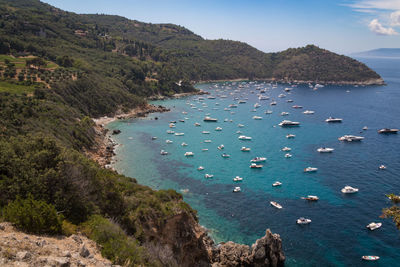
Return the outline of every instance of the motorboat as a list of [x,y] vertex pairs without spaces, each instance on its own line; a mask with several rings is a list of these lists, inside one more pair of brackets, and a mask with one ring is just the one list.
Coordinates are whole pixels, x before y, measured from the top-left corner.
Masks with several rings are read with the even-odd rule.
[[281,209],[282,209],[282,206],[278,203],[274,201],[270,201],[270,204],[276,208]]
[[297,105],[293,105],[292,108],[299,109],[303,108],[303,106]]
[[279,94],[278,96],[279,98],[283,98],[287,96],[284,94]]
[[287,147],[284,147],[280,150],[285,151],[291,151],[291,148]]
[[292,99],[289,99],[285,102],[290,103],[294,102],[293,101]]
[[309,110],[307,110],[303,112],[303,114],[310,115],[314,114],[316,112]]
[[176,126],[174,123],[170,123],[169,126],[169,128],[175,128]]
[[290,139],[291,138],[295,138],[295,135],[293,134],[288,134],[287,133],[286,138]]
[[174,124],[178,122],[177,121],[170,121],[170,124]]
[[205,170],[204,169],[204,167],[202,166],[200,166],[196,169],[199,171]]
[[274,112],[270,110],[266,110],[265,113],[266,114],[272,114]]
[[223,153],[221,156],[224,158],[228,158],[231,156],[229,154]]
[[312,167],[308,167],[304,169],[304,172],[315,172],[319,169],[318,168]]
[[255,163],[264,162],[268,159],[264,157],[256,157],[251,160],[250,161],[250,162]]
[[273,105],[277,105],[277,103],[278,102],[274,101],[270,103],[271,107]]
[[239,130],[235,132],[237,133],[235,134],[241,134],[243,133]]
[[240,192],[241,190],[241,188],[239,187],[235,187],[233,190],[233,192]]
[[281,112],[280,116],[281,114],[281,116],[285,116],[289,115],[289,112]]
[[216,99],[216,97],[212,96],[207,96],[207,99]]
[[317,196],[309,195],[306,197],[301,197],[301,199],[304,199],[310,201],[318,201],[319,199],[319,197]]
[[163,150],[161,150],[160,153],[162,155],[168,155],[168,152]]
[[285,88],[284,91],[287,92],[291,91],[293,89],[291,88],[287,87],[289,88]]
[[317,152],[322,153],[330,153],[334,151],[334,148],[330,148],[322,147],[320,148],[319,149],[318,147]]
[[299,217],[301,218],[297,219],[296,223],[299,224],[308,224],[312,222],[311,219],[303,218],[305,217]]
[[205,174],[204,177],[207,178],[212,178],[215,176],[211,174]]
[[289,153],[287,153],[283,156],[285,156],[285,158],[291,158],[293,156]]
[[371,261],[375,261],[380,259],[380,257],[378,256],[374,256],[369,255],[365,256],[360,257],[364,260]]
[[259,98],[259,100],[267,100],[270,98],[267,96],[260,95]]
[[242,135],[237,138],[240,140],[252,140],[252,138],[248,136],[246,136]]
[[234,182],[238,182],[243,181],[243,178],[238,176],[234,177],[233,180]]
[[271,185],[274,187],[276,187],[282,185],[282,183],[278,181],[277,181]]
[[167,145],[168,144],[172,144],[174,142],[171,140],[166,140]]
[[158,138],[154,136],[150,138],[152,139],[150,140],[156,140]]
[[239,128],[243,128],[245,126],[243,124],[239,124],[237,125]]
[[364,137],[351,135],[345,135],[343,136],[338,138],[339,141],[345,141],[349,142],[356,141],[360,141],[364,139]]
[[215,118],[212,118],[207,116],[208,117],[206,117],[202,120],[205,122],[215,122],[219,121]]
[[[171,130],[167,130],[167,132],[166,130],[167,134],[174,134],[175,132]],[[153,138],[153,140],[154,140],[154,139]]]
[[325,122],[332,123],[340,123],[344,120],[342,118],[338,118],[330,117],[326,119]]
[[188,144],[184,142],[183,143],[182,141],[181,146],[187,146]]
[[206,148],[201,150],[204,152],[210,150]]
[[224,145],[222,144],[216,148],[220,149],[218,150],[220,150],[224,149]]
[[361,129],[366,130],[368,130],[368,128],[369,127],[365,126]]
[[282,122],[278,124],[279,126],[284,127],[290,127],[299,126],[300,124],[299,122],[295,122],[288,120],[283,120]]
[[249,167],[251,168],[258,169],[263,167],[263,165],[254,163],[252,163]]
[[202,134],[210,134],[210,132],[208,131],[202,131]]
[[194,125],[198,127],[199,126],[201,126],[201,124],[197,122],[194,124]]
[[189,157],[195,156],[194,155],[194,153],[192,152],[185,152],[184,156]]
[[185,122],[185,120],[181,119],[179,119],[179,122]]
[[255,120],[262,120],[262,117],[258,116],[253,116],[252,118]]
[[246,152],[250,152],[251,150],[251,149],[247,147],[243,147],[242,146],[241,151]]
[[255,103],[253,107],[256,108],[260,107],[261,105],[259,103]]
[[341,192],[346,194],[351,193],[355,193],[359,191],[359,189],[358,188],[354,188],[350,186],[348,186],[346,185],[345,187],[341,189]]
[[378,133],[383,134],[398,134],[396,133],[400,130],[398,129],[394,129],[384,128],[379,130],[378,129]]
[[247,102],[244,100],[240,100],[239,99],[238,104],[245,104]]
[[378,223],[372,222],[365,227],[369,229],[372,231],[381,227],[382,225],[382,223]]
[[205,140],[202,142],[207,143],[211,143],[213,141],[211,140]]
[[380,171],[381,170],[385,170],[386,168],[386,166],[382,164],[382,165],[379,166]]
[[175,133],[175,136],[183,136],[185,134],[183,133]]
[[221,127],[217,127],[216,126],[215,131],[222,131],[222,128]]

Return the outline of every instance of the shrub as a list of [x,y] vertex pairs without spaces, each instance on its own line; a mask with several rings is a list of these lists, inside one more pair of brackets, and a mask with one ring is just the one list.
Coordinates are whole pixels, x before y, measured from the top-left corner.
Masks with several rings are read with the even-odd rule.
[[77,231],[77,226],[66,220],[63,220],[62,225],[62,231],[63,235],[69,236],[76,233]]
[[18,196],[16,200],[11,202],[4,208],[3,213],[4,220],[14,223],[16,227],[26,232],[38,234],[44,234],[42,233],[53,234],[57,234],[61,233],[61,219],[57,214],[56,210],[53,205],[47,203],[43,201],[33,199],[32,195],[29,195],[26,199],[22,199]]

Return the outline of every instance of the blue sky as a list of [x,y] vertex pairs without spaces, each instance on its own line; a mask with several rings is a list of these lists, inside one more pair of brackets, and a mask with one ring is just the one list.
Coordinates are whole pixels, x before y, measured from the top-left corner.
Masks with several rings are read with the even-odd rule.
[[79,13],[100,13],[118,15],[145,22],[158,23],[174,23],[185,27],[207,39],[231,39],[245,42],[265,52],[284,50],[289,47],[297,47],[312,44],[343,54],[383,47],[394,48],[400,48],[400,0],[199,0],[195,1],[185,0],[74,0],[42,0],[42,1],[68,11]]

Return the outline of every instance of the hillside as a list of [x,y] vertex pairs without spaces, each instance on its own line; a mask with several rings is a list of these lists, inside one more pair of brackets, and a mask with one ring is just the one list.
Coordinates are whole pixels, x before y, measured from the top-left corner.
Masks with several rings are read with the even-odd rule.
[[361,52],[351,54],[351,56],[358,57],[381,57],[396,58],[400,58],[400,48],[381,48],[377,49]]

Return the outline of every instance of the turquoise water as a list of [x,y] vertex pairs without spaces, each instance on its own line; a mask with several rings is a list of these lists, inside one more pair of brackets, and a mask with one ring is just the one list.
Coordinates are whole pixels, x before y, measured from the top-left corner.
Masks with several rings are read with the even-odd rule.
[[[266,227],[281,235],[287,260],[287,266],[396,266],[400,256],[400,244],[399,233],[391,220],[379,218],[382,209],[390,204],[384,194],[393,192],[399,194],[400,182],[400,135],[378,135],[377,130],[385,127],[400,128],[400,60],[382,59],[361,59],[383,76],[388,85],[363,87],[343,86],[326,86],[315,91],[304,85],[295,86],[289,95],[284,89],[291,85],[283,84],[274,88],[263,82],[202,84],[197,86],[213,95],[227,95],[223,98],[198,100],[199,96],[154,102],[171,108],[171,112],[151,115],[146,118],[115,122],[109,125],[110,129],[121,129],[122,133],[113,137],[119,144],[114,167],[120,172],[156,189],[172,188],[178,191],[188,189],[183,195],[185,200],[198,211],[200,223],[208,228],[216,242],[230,240],[242,243],[251,244],[264,234]],[[336,139],[345,134],[363,135],[366,139],[358,143],[342,143]],[[250,159],[256,156],[268,157],[263,169],[249,169]],[[270,106],[271,100],[257,100],[258,88],[267,88],[266,95],[277,101],[277,106]],[[302,126],[295,128],[282,128],[276,125],[284,119],[299,121]],[[343,195],[340,191],[346,184],[360,189],[357,194]],[[361,255],[379,255],[382,259],[373,263],[360,261]],[[248,98],[248,102],[228,111],[223,110],[230,104],[237,103],[236,97],[241,99]],[[381,228],[372,232],[364,227],[372,221],[384,223]],[[312,219],[311,225],[300,226],[295,223],[296,219],[303,216]],[[320,154],[315,150],[322,146],[336,148],[332,154]],[[343,118],[343,123],[329,124],[323,121],[330,116]],[[311,203],[299,198],[308,195],[317,195],[321,200]],[[204,123],[203,118],[207,113],[218,119],[218,123]],[[252,138],[251,142],[238,140],[237,130]],[[292,158],[285,158],[281,149],[286,146],[291,147]],[[284,208],[279,210],[269,205],[270,200],[278,201]],[[304,173],[303,169],[308,166],[317,167],[317,173]],[[183,132],[184,136],[167,135],[166,130]],[[243,182],[235,184],[232,179],[237,175],[244,178]],[[177,121],[176,128],[168,128],[169,121]],[[302,113],[306,109],[315,111],[314,115],[306,115]],[[238,194],[231,191],[237,185],[243,190]],[[242,146],[251,147],[251,152],[239,151]],[[204,173],[214,174],[213,179],[204,179]],[[283,183],[281,187],[271,187],[276,180]],[[186,151],[194,152],[194,157],[184,157]],[[288,133],[297,135],[293,140],[285,138]],[[170,155],[160,156],[160,149],[166,150]],[[253,105],[258,102],[262,105],[253,112]],[[382,163],[388,168],[383,171],[377,169]],[[293,109],[291,105],[302,105],[304,109]],[[289,116],[279,116],[282,111],[290,112]],[[230,154],[231,158],[222,158],[221,153]],[[258,121],[251,118],[256,115],[264,118]],[[221,143],[225,146],[224,150],[216,149]],[[196,170],[199,165],[206,167],[203,171]],[[264,114],[264,110],[273,110],[272,114]],[[222,127],[222,131],[214,131],[217,126]],[[173,144],[166,144],[166,139],[172,140]],[[157,136],[158,140],[151,140],[151,136]],[[201,126],[195,127],[194,122],[199,122]],[[368,130],[362,131],[363,126],[368,126]],[[188,143],[186,147],[181,146],[182,142]],[[239,123],[246,126],[238,129]],[[213,143],[204,143],[208,138]],[[201,134],[207,130],[211,134]],[[283,93],[285,98],[277,97]],[[185,122],[178,121],[185,118]]]

